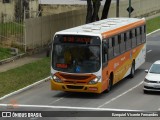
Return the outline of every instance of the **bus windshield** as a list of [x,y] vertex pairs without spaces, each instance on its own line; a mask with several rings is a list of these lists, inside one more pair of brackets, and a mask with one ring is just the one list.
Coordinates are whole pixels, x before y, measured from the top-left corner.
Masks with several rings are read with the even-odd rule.
[[[83,37],[79,36],[81,37],[72,38],[72,42],[69,41],[65,42],[61,39],[64,39],[64,37],[59,37],[57,41],[62,41],[60,42],[55,42],[53,45],[52,61],[52,65],[55,70],[71,73],[90,73],[97,72],[100,68],[100,39],[99,42],[93,42],[93,40],[91,44],[89,41],[89,39],[97,39],[93,37],[85,40],[87,40],[87,42],[84,40],[83,40],[77,43],[78,42],[73,40],[75,39],[82,38],[84,39],[84,37]],[[95,43],[97,44],[94,44]]]

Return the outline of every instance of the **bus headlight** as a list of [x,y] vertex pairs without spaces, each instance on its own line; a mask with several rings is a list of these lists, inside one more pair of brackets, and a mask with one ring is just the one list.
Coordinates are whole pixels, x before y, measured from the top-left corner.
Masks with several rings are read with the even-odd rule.
[[54,75],[53,74],[52,79],[56,82],[61,83],[62,81],[63,80],[59,80],[61,79],[56,76]]
[[89,84],[95,84],[99,82],[97,81],[99,81],[101,77],[97,77],[95,78],[88,83]]

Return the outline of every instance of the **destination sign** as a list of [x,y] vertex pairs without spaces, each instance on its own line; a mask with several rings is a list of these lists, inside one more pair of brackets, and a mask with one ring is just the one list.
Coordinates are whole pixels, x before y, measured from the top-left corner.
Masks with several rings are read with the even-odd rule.
[[86,43],[90,43],[91,39],[91,37],[85,36],[86,37],[82,36],[63,36],[61,40],[61,42],[66,43],[80,43],[85,44]]

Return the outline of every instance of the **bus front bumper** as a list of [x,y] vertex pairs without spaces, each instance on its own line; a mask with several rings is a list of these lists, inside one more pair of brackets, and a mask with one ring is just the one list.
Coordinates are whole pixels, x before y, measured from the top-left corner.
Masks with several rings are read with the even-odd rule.
[[84,92],[97,93],[101,93],[102,92],[101,87],[102,86],[101,83],[93,84],[92,85],[86,84],[70,84],[58,83],[54,81],[51,79],[51,90],[67,91],[74,92]]

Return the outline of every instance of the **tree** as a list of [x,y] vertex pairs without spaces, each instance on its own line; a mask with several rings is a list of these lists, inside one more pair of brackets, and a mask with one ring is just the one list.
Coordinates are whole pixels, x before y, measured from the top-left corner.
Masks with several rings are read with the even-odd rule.
[[110,9],[111,0],[106,0],[105,3],[102,13],[102,15],[101,19],[106,19],[108,17],[109,7]]
[[86,23],[94,22],[95,21],[99,20],[98,14],[99,10],[101,4],[100,3],[101,0],[87,0],[87,10]]
[[[87,0],[87,10],[86,23],[89,23],[99,20],[98,14],[101,3],[102,0]],[[110,4],[111,4],[111,0],[106,0],[105,3],[103,10],[101,19],[103,19],[107,18],[109,10]]]
[[92,1],[91,0],[87,0],[87,10],[86,23],[90,23],[92,19]]

